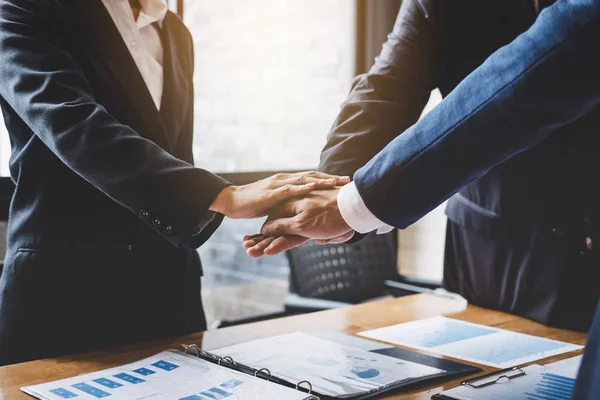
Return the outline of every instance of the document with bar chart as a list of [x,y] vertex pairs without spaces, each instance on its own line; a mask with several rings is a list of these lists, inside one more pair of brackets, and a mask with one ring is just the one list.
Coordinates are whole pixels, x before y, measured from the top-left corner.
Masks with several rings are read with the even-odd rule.
[[166,400],[212,400],[229,399],[252,400],[264,399],[275,400],[302,400],[315,399],[315,397],[299,391],[276,385],[264,380],[228,369],[222,368],[207,361],[172,351],[166,351],[152,357],[127,365],[61,380],[22,388],[24,392],[43,400],[88,399],[108,398],[112,400],[139,399]]
[[582,346],[519,333],[443,317],[429,318],[358,333],[362,336],[399,345],[425,350],[468,361],[498,368],[507,368],[583,348]]
[[573,395],[576,374],[581,358],[577,357],[568,361],[568,365],[560,367],[556,363],[544,366],[532,365],[522,369],[523,374],[508,380],[503,380],[499,378],[497,383],[476,387],[465,384],[434,396],[433,399],[446,400],[504,400],[509,399],[532,400],[570,400]]

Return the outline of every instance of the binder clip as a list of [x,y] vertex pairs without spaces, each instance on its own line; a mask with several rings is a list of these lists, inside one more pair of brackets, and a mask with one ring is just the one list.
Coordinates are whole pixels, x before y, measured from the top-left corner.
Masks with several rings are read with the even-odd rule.
[[526,372],[520,368],[515,367],[511,368],[494,372],[465,381],[461,382],[461,385],[466,386],[477,389],[496,384],[508,383],[510,380],[526,375]]

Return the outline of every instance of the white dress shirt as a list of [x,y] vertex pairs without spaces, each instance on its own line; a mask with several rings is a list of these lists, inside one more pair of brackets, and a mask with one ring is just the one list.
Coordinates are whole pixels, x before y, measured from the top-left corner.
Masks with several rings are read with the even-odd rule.
[[[151,95],[156,108],[160,110],[163,92],[164,81],[163,68],[163,48],[158,28],[162,28],[162,24],[167,13],[168,7],[165,0],[139,0],[142,7],[136,21],[128,0],[102,0],[123,39],[137,66]],[[194,236],[199,235],[206,226],[214,220],[216,214],[211,211],[207,211],[195,229]]]
[[368,209],[358,191],[354,182],[350,183],[342,187],[338,194],[337,202],[341,215],[350,227],[357,232],[364,234],[376,230],[378,234],[382,234],[387,233],[394,229],[392,226],[386,224],[380,220]]
[[158,28],[161,27],[168,10],[166,0],[139,0],[142,8],[136,21],[128,0],[102,0],[132,56],[140,72],[157,108],[160,109],[163,92],[163,48]]

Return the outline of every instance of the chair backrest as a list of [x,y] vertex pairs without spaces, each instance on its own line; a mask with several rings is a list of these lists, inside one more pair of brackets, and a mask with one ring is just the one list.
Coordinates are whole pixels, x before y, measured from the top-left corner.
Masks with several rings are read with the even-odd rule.
[[383,235],[370,234],[355,243],[320,246],[313,241],[287,252],[290,268],[290,291],[304,297],[325,299],[351,303],[356,303],[383,295],[386,291],[384,281],[398,278],[397,265],[397,234],[395,230],[393,232]]

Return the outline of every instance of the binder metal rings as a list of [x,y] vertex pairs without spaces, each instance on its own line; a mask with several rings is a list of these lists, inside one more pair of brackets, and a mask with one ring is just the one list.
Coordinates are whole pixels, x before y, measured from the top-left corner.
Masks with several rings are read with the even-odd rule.
[[214,360],[219,360],[219,357],[211,353],[201,349],[198,345],[194,344],[190,345],[182,345],[184,349],[184,353],[187,354],[192,355],[198,358],[202,356]]
[[193,345],[182,345],[184,348],[184,352],[187,354],[191,354],[191,351],[192,350],[194,350],[196,354],[192,354],[192,355],[196,355],[194,356],[199,357],[202,351],[196,344],[191,344]]
[[259,377],[258,375],[262,373],[266,375],[269,382],[272,376],[270,370],[266,368],[262,368],[257,370],[256,370],[254,374],[255,377]]
[[312,385],[309,381],[305,380],[304,380],[297,383],[295,389],[298,390],[301,386],[303,384],[307,384],[308,386],[308,394],[312,394],[311,393],[313,389]]
[[230,364],[235,364],[234,360],[230,356],[227,356],[219,358],[218,363],[219,367],[221,365],[221,361],[224,361]]

